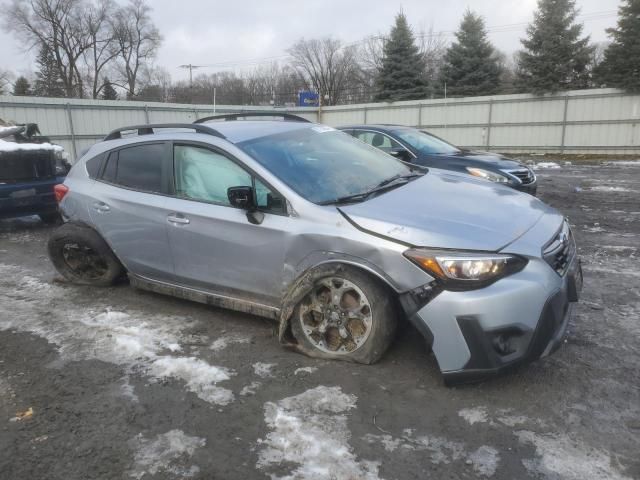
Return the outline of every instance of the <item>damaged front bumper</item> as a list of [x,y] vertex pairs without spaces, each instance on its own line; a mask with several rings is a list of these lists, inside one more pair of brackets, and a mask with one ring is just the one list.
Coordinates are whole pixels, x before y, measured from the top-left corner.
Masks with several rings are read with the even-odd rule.
[[446,384],[451,384],[478,381],[520,364],[527,363],[550,354],[558,348],[564,339],[572,309],[572,302],[576,302],[582,285],[582,272],[579,259],[574,255],[564,275],[560,276],[542,259],[531,259],[523,270],[482,289],[462,292],[442,291],[410,317],[411,321],[428,338]]

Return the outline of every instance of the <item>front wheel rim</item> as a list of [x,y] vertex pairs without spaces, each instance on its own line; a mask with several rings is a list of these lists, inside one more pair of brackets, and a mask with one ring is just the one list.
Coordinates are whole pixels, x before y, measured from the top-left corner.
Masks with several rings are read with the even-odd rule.
[[340,277],[330,277],[317,281],[312,289],[303,300],[299,312],[299,319],[302,331],[306,339],[318,350],[335,355],[348,355],[360,349],[370,336],[372,328],[372,311],[370,302],[362,290],[355,283]]

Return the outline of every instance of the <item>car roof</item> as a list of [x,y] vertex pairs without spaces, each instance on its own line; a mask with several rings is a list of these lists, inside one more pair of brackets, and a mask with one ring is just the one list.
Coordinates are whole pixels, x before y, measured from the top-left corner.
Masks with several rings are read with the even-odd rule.
[[205,122],[201,124],[214,129],[224,136],[228,140],[234,144],[262,137],[286,132],[312,128],[318,126],[318,124],[307,122],[299,122],[276,120],[243,120],[239,121],[217,121]]
[[352,129],[374,129],[384,131],[391,131],[405,129],[416,129],[416,127],[407,126],[405,125],[383,124],[358,124],[354,125],[348,125],[336,127],[341,130]]

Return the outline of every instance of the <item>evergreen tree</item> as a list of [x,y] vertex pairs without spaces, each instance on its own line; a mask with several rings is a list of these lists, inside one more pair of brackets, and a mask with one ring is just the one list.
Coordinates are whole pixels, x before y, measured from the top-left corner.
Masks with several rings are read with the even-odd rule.
[[42,45],[39,51],[36,61],[38,69],[35,75],[36,79],[34,86],[34,95],[44,97],[65,97],[63,85],[59,75],[53,53],[46,45]]
[[613,41],[605,50],[603,62],[596,69],[595,74],[598,84],[625,89],[631,92],[640,92],[640,0],[624,0],[619,9],[617,27],[606,30]]
[[106,100],[117,100],[118,96],[116,91],[107,77],[105,77],[103,81],[102,91],[101,95],[101,99]]
[[427,93],[427,86],[423,75],[424,69],[424,61],[415,42],[414,36],[409,26],[405,15],[401,12],[397,15],[389,37],[385,43],[383,51],[382,66],[375,83],[377,92],[375,97],[375,101],[388,101],[407,100],[425,98]]
[[456,35],[457,41],[452,43],[445,54],[443,69],[441,73],[441,83],[446,85],[447,91],[454,95],[467,96],[487,95],[496,93],[500,85],[501,68],[499,62],[499,56],[487,38],[487,34],[483,18],[467,9]]
[[524,49],[519,56],[520,81],[523,88],[537,94],[561,90],[585,88],[590,85],[590,60],[593,49],[589,44],[589,35],[581,39],[582,24],[576,23],[577,11],[575,7],[575,0],[538,0],[538,9],[534,16],[534,21],[527,29],[527,38],[521,40]]
[[20,76],[14,83],[13,96],[27,96],[32,95],[31,87],[29,82],[24,76]]

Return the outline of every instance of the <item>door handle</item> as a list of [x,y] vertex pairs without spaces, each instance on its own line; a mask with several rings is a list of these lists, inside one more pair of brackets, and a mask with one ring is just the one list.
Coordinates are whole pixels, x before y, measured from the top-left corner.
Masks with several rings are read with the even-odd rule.
[[190,223],[189,219],[181,215],[177,214],[178,215],[170,215],[167,217],[167,221],[171,223],[181,225],[185,225]]
[[110,208],[106,203],[102,202],[94,202],[93,205],[94,210],[104,213],[110,211]]

